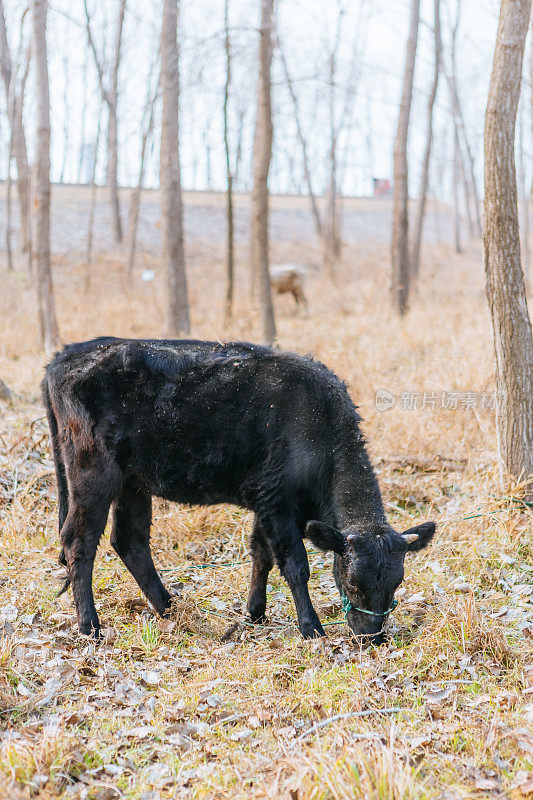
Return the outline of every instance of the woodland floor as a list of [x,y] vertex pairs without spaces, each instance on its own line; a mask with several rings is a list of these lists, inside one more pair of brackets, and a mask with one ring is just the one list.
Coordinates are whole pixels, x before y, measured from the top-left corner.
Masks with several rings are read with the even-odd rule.
[[[249,627],[241,613],[248,589],[250,515],[234,507],[190,508],[154,503],[153,550],[164,579],[176,594],[176,617],[171,623],[159,621],[103,537],[95,570],[95,595],[106,638],[102,646],[78,636],[71,593],[55,598],[59,585],[56,490],[46,425],[38,389],[45,358],[39,353],[34,291],[21,265],[9,275],[2,266],[0,305],[0,376],[16,394],[12,402],[0,404],[0,798],[164,799],[169,798],[244,798],[417,800],[423,798],[522,798],[533,795],[533,515],[513,488],[500,491],[495,453],[494,410],[489,407],[494,386],[493,362],[479,245],[469,245],[461,256],[437,242],[425,249],[420,288],[407,317],[400,322],[390,310],[387,288],[388,252],[384,235],[348,243],[334,283],[321,273],[308,276],[309,317],[295,316],[290,298],[276,298],[280,346],[314,354],[345,379],[365,421],[364,428],[393,526],[402,529],[431,518],[439,524],[433,546],[409,561],[397,611],[390,617],[388,644],[362,650],[343,624],[329,626],[326,641],[301,641],[288,588],[275,570],[269,585],[269,625]],[[79,251],[54,258],[58,317],[64,342],[100,335],[157,336],[165,334],[164,276],[157,254],[146,248],[131,282],[124,273],[124,256],[119,251],[97,251],[89,289],[84,291],[84,263]],[[245,243],[239,245],[237,316],[229,331],[223,324],[223,220],[215,231],[187,238],[193,333],[197,337],[255,339],[259,334],[253,306],[249,303]],[[331,572],[331,559],[309,547],[312,597],[322,619],[333,623],[343,619]],[[319,252],[312,235],[302,237],[289,230],[283,240],[273,240],[273,262],[317,263]],[[378,389],[394,394],[394,408],[379,412],[375,401]],[[140,279],[143,268],[155,271],[153,282]],[[233,625],[229,641],[220,638]]]

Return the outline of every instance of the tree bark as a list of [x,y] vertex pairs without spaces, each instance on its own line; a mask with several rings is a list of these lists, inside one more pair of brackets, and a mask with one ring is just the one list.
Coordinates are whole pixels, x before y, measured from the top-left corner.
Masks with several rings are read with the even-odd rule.
[[99,148],[100,147],[102,104],[100,105],[94,149],[93,163],[92,166],[90,200],[88,220],[87,245],[86,252],[85,275],[84,287],[86,292],[89,290],[91,279],[91,270],[94,223],[97,195],[96,173],[97,169]]
[[[460,166],[461,159],[460,146],[457,128],[455,124],[455,120],[453,120],[454,148],[453,171],[453,185],[454,207],[454,227],[455,251],[458,255],[462,252],[461,239],[461,219],[459,195],[459,188]],[[468,207],[468,197],[464,197]]]
[[456,133],[457,160],[458,174],[458,178],[462,182],[465,205],[469,235],[471,239],[475,237],[476,231],[472,214],[471,207],[476,201],[476,197],[473,195],[470,182],[467,176],[465,159],[459,136],[459,131],[455,123],[455,117],[454,122]]
[[335,44],[329,58],[329,79],[328,83],[329,91],[328,104],[329,108],[330,142],[328,153],[328,185],[326,195],[326,204],[325,219],[323,229],[323,246],[324,262],[331,278],[335,278],[334,266],[340,254],[340,242],[338,225],[337,180],[337,149],[338,129],[335,123],[335,102],[336,52],[339,44],[342,13],[340,13]]
[[171,337],[189,333],[190,326],[184,248],[183,225],[183,211],[180,174],[179,147],[179,69],[177,39],[178,0],[164,0],[161,40],[161,78],[163,105],[162,112],[160,160],[160,171],[163,241],[163,259],[166,266],[168,286],[168,332]]
[[92,32],[90,17],[86,0],[84,0],[87,33],[90,47],[92,51],[102,97],[108,108],[107,153],[108,157],[106,179],[108,188],[111,211],[112,229],[115,242],[119,244],[122,240],[122,226],[118,188],[118,121],[117,117],[118,95],[118,79],[123,28],[126,4],[126,0],[120,0],[116,31],[114,52],[107,89],[104,80],[104,69],[97,52]]
[[115,49],[111,73],[109,94],[110,98],[108,124],[108,150],[107,183],[109,187],[114,237],[117,243],[122,242],[122,226],[118,188],[118,123],[117,116],[118,94],[118,77],[120,62],[120,56],[124,18],[125,14],[126,0],[120,0],[115,43]]
[[31,248],[30,186],[30,172],[28,163],[27,148],[22,119],[23,94],[25,81],[23,81],[20,94],[17,94],[14,82],[16,78],[7,39],[7,32],[3,4],[3,0],[0,0],[0,68],[5,89],[6,101],[11,132],[11,146],[17,169],[17,190],[20,212],[22,252],[27,254],[30,274],[32,269]]
[[224,24],[225,28],[225,44],[226,74],[224,90],[223,115],[224,127],[224,141],[227,185],[226,198],[227,233],[226,258],[226,287],[225,310],[225,321],[226,325],[230,324],[233,314],[234,290],[234,224],[233,201],[233,175],[231,167],[228,126],[228,108],[231,79],[231,45],[229,35],[229,1],[225,0]]
[[[531,131],[533,134],[533,19],[531,22],[530,44],[529,67],[530,93],[530,117]],[[528,216],[528,223],[531,209],[533,202],[533,180],[529,191],[529,195],[527,199],[526,212]],[[529,264],[526,263],[526,274],[525,272],[526,290],[530,280],[530,275]]]
[[523,105],[521,106],[519,128],[519,195],[521,218],[520,230],[521,238],[521,250],[523,254],[525,284],[527,288],[530,262],[529,233],[529,220],[528,193],[526,189],[525,171],[524,132]]
[[526,483],[526,499],[533,500],[533,341],[521,264],[514,145],[516,117],[519,98],[525,40],[530,18],[531,0],[502,0],[485,122],[484,149],[485,154],[484,257],[487,296],[490,312],[495,353],[497,396],[497,440],[502,482],[509,476]]
[[[450,53],[451,63],[451,70],[445,74],[449,88],[451,99],[452,111],[460,140],[459,146],[465,193],[465,200],[471,236],[474,231],[471,216],[470,205],[471,199],[474,206],[477,236],[481,236],[482,228],[481,224],[480,203],[475,174],[474,160],[467,134],[459,94],[456,70],[456,43],[460,22],[462,6],[462,0],[457,0],[455,21],[451,33],[451,49]],[[467,166],[463,157],[463,147],[466,158]]]
[[278,49],[287,85],[293,106],[298,139],[300,143],[302,154],[304,174],[311,206],[312,215],[314,220],[316,233],[319,239],[322,239],[323,233],[322,221],[318,205],[314,191],[313,191],[307,144],[303,131],[300,116],[298,102],[293,83],[289,73],[288,66],[285,55],[278,42]]
[[55,309],[50,256],[50,122],[49,89],[46,36],[47,8],[47,0],[32,0],[33,57],[35,66],[36,90],[37,97],[36,108],[37,127],[36,136],[35,191],[34,201],[35,219],[35,255],[39,317],[42,342],[45,352],[49,354],[58,347],[60,342]]
[[408,222],[408,178],[407,143],[418,35],[420,0],[411,0],[409,36],[407,44],[401,103],[393,155],[394,188],[393,201],[392,262],[392,298],[393,306],[402,317],[408,309],[410,272],[409,265]]
[[12,142],[10,137],[8,156],[8,166],[6,196],[6,223],[5,238],[7,262],[8,271],[14,271],[13,259],[11,234],[12,220],[12,204],[11,200],[12,192],[12,179],[11,172],[12,150]]
[[69,149],[70,127],[70,115],[69,92],[69,87],[70,83],[67,77],[69,74],[69,50],[65,47],[63,55],[63,69],[64,79],[63,102],[63,113],[64,117],[63,132],[62,161],[59,182],[63,185],[67,163],[67,158]]
[[262,325],[262,336],[265,343],[273,343],[276,333],[269,272],[269,202],[268,181],[273,133],[271,101],[271,76],[273,12],[274,0],[261,0],[261,25],[259,47],[259,71],[256,120],[254,142],[254,182],[252,194],[252,269],[256,277],[255,281],[258,291]]
[[139,169],[137,185],[132,193],[130,203],[128,233],[128,274],[131,278],[134,270],[140,202],[141,193],[144,185],[145,159],[147,145],[153,131],[155,108],[158,93],[157,90],[150,96],[150,88],[148,88],[143,118],[147,122],[142,134]]
[[86,48],[85,51],[82,70],[81,95],[83,99],[83,103],[81,116],[80,133],[80,143],[77,173],[77,180],[78,184],[82,184],[82,173],[85,153],[86,137],[86,126],[88,99],[87,85],[88,61],[88,51]]
[[427,125],[426,142],[422,165],[420,185],[418,199],[414,230],[412,260],[411,265],[413,281],[417,281],[420,264],[420,253],[427,195],[429,178],[429,169],[433,138],[433,110],[438,88],[441,54],[440,7],[440,0],[434,0],[434,72],[433,81],[427,105]]

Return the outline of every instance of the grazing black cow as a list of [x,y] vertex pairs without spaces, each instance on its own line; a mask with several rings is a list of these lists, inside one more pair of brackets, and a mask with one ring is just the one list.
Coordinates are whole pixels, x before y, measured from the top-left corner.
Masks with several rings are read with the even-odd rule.
[[251,540],[252,568],[248,610],[253,622],[265,618],[267,578],[275,560],[291,589],[303,637],[325,634],[308,592],[309,566],[303,539],[307,537],[319,548],[334,553],[334,574],[352,632],[381,642],[383,624],[404,573],[404,554],[425,547],[434,535],[435,523],[422,524],[400,535],[387,523],[380,493],[359,426],[360,419],[343,383],[320,362],[254,344],[102,338],[67,346],[47,367],[43,393],[52,439],[59,494],[59,521],[62,555],[73,590],[80,632],[98,635],[100,626],[92,594],[92,573],[97,547],[112,507],[113,522],[110,542],[158,613],[165,616],[171,608],[171,597],[156,571],[149,546],[152,495],[187,504],[233,503],[256,512]]

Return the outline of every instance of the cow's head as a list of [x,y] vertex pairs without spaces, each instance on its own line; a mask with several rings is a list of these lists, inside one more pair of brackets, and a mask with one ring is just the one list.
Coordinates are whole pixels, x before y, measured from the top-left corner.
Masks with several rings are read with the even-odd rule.
[[370,532],[354,526],[349,526],[341,531],[318,521],[310,521],[306,528],[306,535],[315,545],[323,550],[334,552],[334,577],[343,602],[343,606],[349,626],[357,636],[368,637],[375,644],[380,644],[383,640],[382,630],[388,614],[393,607],[394,595],[404,576],[404,561],[406,553],[420,550],[429,544],[435,532],[435,522],[428,522],[412,528],[400,534],[394,530],[386,523]]

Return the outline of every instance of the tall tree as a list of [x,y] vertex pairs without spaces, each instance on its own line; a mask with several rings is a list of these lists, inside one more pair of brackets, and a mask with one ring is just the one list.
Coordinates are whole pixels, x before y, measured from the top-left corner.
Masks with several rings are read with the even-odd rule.
[[163,244],[163,258],[166,265],[168,288],[168,332],[171,337],[189,333],[190,326],[184,248],[183,225],[183,209],[181,187],[179,152],[179,64],[177,38],[178,0],[164,0],[160,51],[161,58],[162,115],[160,157],[160,172]]
[[255,275],[255,282],[258,292],[261,315],[263,340],[267,343],[273,342],[276,332],[269,273],[269,200],[268,181],[273,133],[271,99],[271,76],[273,12],[274,0],[261,0],[261,22],[259,48],[259,72],[257,96],[257,110],[254,140],[254,179],[252,195],[252,269]]
[[22,250],[28,257],[28,265],[31,273],[31,228],[30,205],[30,172],[28,162],[26,139],[22,121],[25,80],[24,78],[17,90],[15,71],[8,42],[3,0],[0,0],[0,69],[5,90],[10,130],[10,150],[13,154],[17,170],[17,190],[19,202],[21,226]]
[[101,129],[102,103],[100,103],[98,115],[97,130],[95,139],[90,182],[90,196],[88,220],[85,271],[85,275],[84,286],[86,292],[90,288],[92,270],[91,269],[94,226],[98,186],[97,188],[96,177],[100,145]]
[[224,43],[226,66],[226,70],[223,105],[224,141],[227,187],[226,196],[227,237],[226,252],[226,283],[225,316],[226,325],[230,322],[233,314],[234,288],[234,221],[233,198],[233,182],[234,178],[231,166],[228,123],[228,116],[229,96],[231,81],[231,68],[232,64],[229,28],[229,0],[225,0],[224,13]]
[[121,53],[122,37],[126,5],[126,0],[119,0],[117,22],[116,26],[114,52],[106,82],[103,63],[97,51],[92,29],[90,15],[87,4],[87,0],[84,1],[87,34],[97,73],[102,98],[108,109],[107,152],[107,180],[111,210],[113,235],[116,243],[120,243],[122,239],[122,226],[118,188],[118,118],[117,114],[118,102],[118,81]]
[[[530,94],[530,118],[531,132],[533,135],[533,18],[531,21],[530,45],[529,58],[529,72]],[[533,179],[530,187],[528,201],[528,215],[533,202]],[[526,286],[530,276],[528,272],[526,275]]]
[[526,180],[524,136],[524,104],[521,102],[519,114],[519,199],[521,215],[520,231],[521,235],[521,250],[523,254],[524,271],[526,288],[530,270],[529,227],[529,212],[528,193],[526,187]]
[[[462,5],[462,0],[457,0],[455,20],[451,31],[450,68],[445,72],[451,98],[451,109],[459,139],[460,163],[464,186],[466,207],[471,235],[476,231],[479,237],[481,234],[481,224],[480,203],[475,172],[475,163],[464,120],[464,116],[460,99],[457,76],[456,51],[456,46],[461,17]],[[471,217],[470,205],[473,202],[476,225],[475,230]]]
[[313,188],[309,155],[307,141],[304,135],[300,111],[298,101],[283,48],[280,45],[278,37],[278,51],[286,82],[293,106],[294,118],[296,126],[298,139],[301,147],[304,175],[316,232],[319,239],[322,239],[323,233],[323,226],[319,208]]
[[134,269],[141,194],[144,185],[145,163],[146,153],[148,142],[152,135],[154,126],[155,108],[159,90],[157,86],[152,90],[152,69],[150,69],[147,84],[147,92],[143,115],[139,168],[137,184],[131,195],[130,201],[128,227],[128,273],[131,279]]
[[328,174],[328,180],[326,192],[326,205],[323,229],[323,245],[324,261],[331,277],[334,277],[334,265],[340,255],[341,250],[339,225],[338,168],[337,148],[340,130],[336,119],[335,96],[337,85],[337,62],[345,10],[344,5],[339,1],[336,31],[332,46],[328,56],[328,101],[329,123]]
[[[459,138],[457,128],[454,122],[453,127],[454,144],[453,167],[453,186],[454,208],[454,229],[455,251],[458,255],[462,252],[461,239],[461,218],[459,188],[459,182],[461,167],[461,156]],[[465,202],[468,209],[468,197],[465,193]]]
[[404,315],[408,308],[410,271],[409,266],[408,224],[408,177],[407,144],[416,54],[418,37],[420,0],[411,0],[409,34],[407,43],[401,102],[393,154],[394,191],[393,200],[392,261],[392,297],[393,305],[400,315]]
[[531,0],[502,0],[485,122],[484,145],[485,158],[484,255],[487,295],[491,318],[496,367],[497,401],[497,438],[502,480],[508,475],[526,481],[526,498],[533,501],[533,340],[521,263],[514,150],[516,117],[520,91],[525,40],[531,14]]
[[37,129],[36,137],[35,178],[34,211],[35,215],[35,256],[39,318],[42,342],[45,352],[49,355],[60,343],[56,317],[51,269],[50,250],[50,110],[46,34],[47,12],[47,0],[32,0],[33,57],[35,68],[36,90],[37,95],[36,110]]
[[427,124],[426,141],[422,165],[420,184],[414,230],[411,267],[413,279],[416,280],[418,276],[420,263],[420,252],[429,178],[429,169],[433,138],[433,111],[438,88],[439,75],[440,71],[441,53],[440,4],[440,0],[434,0],[434,71],[433,80],[427,104]]

